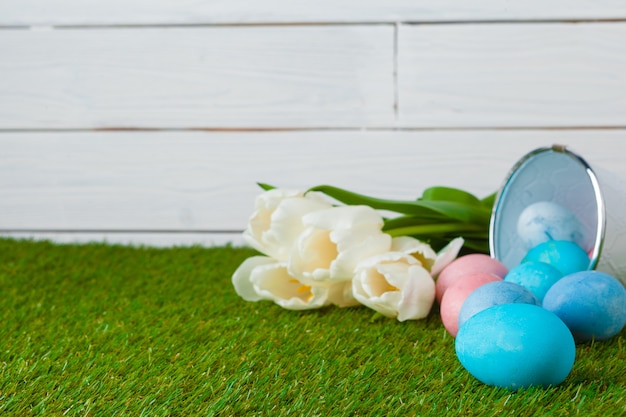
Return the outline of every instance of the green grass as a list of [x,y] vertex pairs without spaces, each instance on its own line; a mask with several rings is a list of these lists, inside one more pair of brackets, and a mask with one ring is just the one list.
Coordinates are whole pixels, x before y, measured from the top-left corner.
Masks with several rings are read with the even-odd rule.
[[268,302],[247,303],[236,296],[229,281],[233,270],[254,251],[231,247],[154,249],[99,245],[67,245],[0,239],[0,415],[93,416],[170,416],[253,415],[272,416],[355,415],[430,415],[541,416],[545,415],[616,416],[626,414],[626,331],[606,342],[578,345],[576,366],[561,386],[546,389],[536,388],[514,392],[482,385],[464,370],[454,355],[454,340],[445,331],[435,311],[427,320],[402,323],[375,315],[367,308],[331,308],[301,313],[284,310]]

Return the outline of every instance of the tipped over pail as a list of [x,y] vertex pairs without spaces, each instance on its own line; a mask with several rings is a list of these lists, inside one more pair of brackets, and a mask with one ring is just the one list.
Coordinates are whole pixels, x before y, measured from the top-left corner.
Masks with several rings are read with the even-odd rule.
[[553,145],[552,147],[538,148],[525,155],[514,165],[499,192],[495,201],[490,223],[490,248],[491,256],[499,260],[510,269],[520,263],[528,249],[518,232],[518,220],[525,209],[535,203],[550,202],[566,208],[579,219],[582,230],[581,242],[576,242],[589,254],[589,269],[595,269],[609,274],[617,278],[626,286],[626,182],[612,173],[590,164],[581,156],[562,145]]

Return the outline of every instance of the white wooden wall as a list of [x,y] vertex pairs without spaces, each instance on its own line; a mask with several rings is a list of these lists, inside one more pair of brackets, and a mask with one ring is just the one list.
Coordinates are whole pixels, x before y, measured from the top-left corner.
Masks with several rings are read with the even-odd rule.
[[111,242],[159,245],[243,243],[239,235],[252,211],[258,181],[297,189],[327,183],[382,197],[413,199],[427,186],[446,185],[464,188],[482,196],[498,189],[513,164],[528,151],[555,143],[566,144],[594,164],[626,179],[626,0],[533,0],[515,2],[499,0],[255,0],[0,0],[0,235],[72,241],[105,240]]

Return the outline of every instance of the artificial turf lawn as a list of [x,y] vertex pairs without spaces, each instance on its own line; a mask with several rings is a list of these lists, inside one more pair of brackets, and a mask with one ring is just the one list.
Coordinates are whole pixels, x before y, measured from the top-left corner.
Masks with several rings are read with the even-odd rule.
[[154,249],[102,245],[68,245],[0,239],[1,330],[0,337],[0,415],[132,416],[285,415],[303,416],[322,415],[492,415],[531,416],[550,415],[613,416],[626,415],[626,331],[606,342],[589,343],[577,346],[577,359],[571,374],[560,386],[547,389],[535,388],[514,392],[483,385],[465,371],[454,355],[454,339],[447,335],[435,310],[428,319],[402,323],[374,314],[364,307],[344,309],[332,308],[307,312],[286,311],[269,302],[249,303],[237,297],[229,280],[234,270],[253,250],[231,247]]

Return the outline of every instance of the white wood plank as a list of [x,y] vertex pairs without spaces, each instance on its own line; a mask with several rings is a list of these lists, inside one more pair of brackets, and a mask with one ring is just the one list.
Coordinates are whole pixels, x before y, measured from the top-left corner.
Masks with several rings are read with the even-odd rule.
[[464,0],[310,0],[210,0],[109,0],[105,1],[85,0],[0,0],[0,24],[5,25],[161,24],[256,23],[313,22],[330,22],[451,21],[519,19],[594,19],[626,17],[626,4],[621,0],[531,0],[514,2],[498,0],[475,0],[471,2]]
[[101,128],[183,128],[344,127],[390,125],[394,120],[393,41],[394,28],[390,25],[354,26],[329,26],[82,29],[40,31],[0,30],[0,129]]
[[[153,237],[139,232],[162,231],[221,233],[242,230],[253,210],[254,200],[261,190],[254,183],[261,181],[285,188],[303,189],[325,183],[380,197],[410,199],[418,196],[428,186],[443,185],[463,188],[482,197],[498,189],[513,164],[526,153],[538,147],[560,143],[568,145],[592,164],[626,178],[624,159],[626,130],[569,130],[529,131],[366,131],[209,133],[205,132],[158,132],[0,133],[0,229],[3,233],[50,230],[54,234],[76,231],[82,236],[112,237],[138,233],[136,243],[144,239],[149,245]],[[206,238],[193,233],[186,242],[193,243]],[[168,235],[178,245],[182,235]]]
[[521,126],[626,126],[626,23],[590,23],[586,24],[532,24],[402,25],[399,32],[398,65],[399,123],[404,126],[472,127]]

